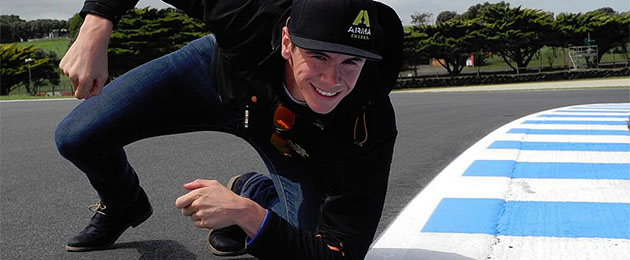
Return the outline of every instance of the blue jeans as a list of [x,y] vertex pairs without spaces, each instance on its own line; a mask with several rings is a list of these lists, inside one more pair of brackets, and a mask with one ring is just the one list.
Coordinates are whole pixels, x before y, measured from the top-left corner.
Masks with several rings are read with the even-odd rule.
[[320,213],[319,208],[326,191],[322,179],[315,174],[307,174],[313,171],[312,167],[293,162],[274,150],[269,141],[270,136],[258,136],[254,133],[245,133],[236,128],[238,118],[232,118],[223,106],[211,79],[212,75],[211,64],[215,42],[210,35],[192,42],[179,50],[138,67],[119,77],[104,88],[102,94],[82,102],[60,122],[55,131],[55,139],[59,153],[70,161],[86,174],[91,184],[109,208],[125,208],[141,191],[138,177],[128,161],[123,146],[145,138],[162,135],[205,130],[232,133],[248,141],[260,154],[269,171],[270,178],[260,174],[248,181],[243,194],[255,201],[265,208],[270,209],[293,225],[308,230],[314,230]]

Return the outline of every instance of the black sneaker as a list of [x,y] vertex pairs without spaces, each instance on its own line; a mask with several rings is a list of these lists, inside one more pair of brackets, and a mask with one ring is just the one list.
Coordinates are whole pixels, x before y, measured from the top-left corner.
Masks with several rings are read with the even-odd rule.
[[210,251],[214,254],[218,256],[237,256],[242,255],[246,253],[246,247],[245,243],[247,236],[245,232],[237,225],[234,225],[223,228],[209,231],[207,245]]
[[146,195],[142,189],[136,202],[123,211],[115,211],[107,208],[105,204],[101,201],[96,204],[89,207],[90,210],[95,212],[87,227],[76,236],[70,239],[64,249],[73,252],[77,252],[99,250],[107,248],[111,246],[128,227],[136,227],[150,217],[153,211]]
[[[246,254],[246,247],[245,243],[247,236],[245,232],[237,225],[233,225],[220,229],[210,230],[207,241],[207,246],[212,253],[218,256],[236,256]],[[234,176],[228,182],[227,188],[240,195],[243,187],[247,180],[253,176],[256,172],[251,172],[245,174]]]

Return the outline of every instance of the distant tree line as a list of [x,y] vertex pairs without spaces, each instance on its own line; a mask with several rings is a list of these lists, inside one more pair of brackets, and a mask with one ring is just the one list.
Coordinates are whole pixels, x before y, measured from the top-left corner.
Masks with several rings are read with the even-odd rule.
[[[598,60],[593,62],[599,62],[603,55],[613,49],[618,48],[627,54],[630,37],[630,12],[619,13],[610,8],[604,8],[581,14],[563,13],[554,17],[553,13],[518,7],[510,7],[509,3],[501,2],[492,4],[487,3],[471,6],[463,15],[452,11],[444,11],[437,15],[435,24],[429,24],[431,13],[416,13],[412,16],[413,26],[406,31],[404,51],[407,63],[412,66],[428,58],[435,58],[447,71],[450,75],[458,75],[466,65],[466,61],[471,54],[482,61],[487,53],[498,55],[515,71],[526,67],[543,46],[549,46],[555,52],[556,48],[594,44],[598,46]],[[590,33],[591,43],[585,40]],[[553,57],[557,53],[549,53]]]
[[[582,14],[562,14],[555,16],[548,12],[517,7],[513,8],[504,2],[493,4],[486,3],[472,6],[463,15],[448,10],[437,15],[435,24],[429,24],[432,13],[417,13],[412,16],[414,26],[407,28],[404,45],[405,62],[412,66],[430,58],[438,59],[450,75],[458,75],[465,66],[466,60],[471,54],[475,55],[476,61],[483,60],[487,53],[501,56],[507,64],[515,70],[526,66],[543,46],[560,47],[585,45],[584,39],[588,33],[598,46],[601,58],[610,49],[628,46],[630,23],[630,12],[618,13],[608,7]],[[180,11],[172,8],[162,9],[131,9],[120,21],[111,36],[108,53],[110,78],[114,78],[137,66],[176,50],[193,40],[210,33],[201,21],[190,18]],[[57,64],[60,60],[52,53],[45,53],[33,47],[20,47],[4,44],[1,49],[2,73],[0,94],[5,95],[15,88],[24,85],[30,93],[35,94],[38,86],[59,83]],[[54,29],[67,29],[72,40],[78,33],[83,20],[78,14],[66,21],[50,20],[25,21],[14,15],[0,15],[1,37],[3,43],[43,37]],[[28,75],[29,68],[31,73],[30,82]]]
[[26,41],[30,39],[43,38],[48,36],[51,32],[55,31],[60,32],[68,29],[68,21],[64,20],[44,19],[40,19],[27,21],[22,19],[16,15],[0,15],[0,43],[8,43]]

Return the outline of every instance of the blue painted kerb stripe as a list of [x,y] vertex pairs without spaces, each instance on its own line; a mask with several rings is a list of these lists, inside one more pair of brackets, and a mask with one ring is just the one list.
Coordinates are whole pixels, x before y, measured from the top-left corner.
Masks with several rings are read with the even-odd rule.
[[519,236],[607,238],[630,239],[630,204],[626,203],[555,202],[517,201],[506,201],[498,199],[479,199],[445,198],[439,204],[423,228],[422,232],[459,233],[472,233],[496,235]]
[[512,149],[529,150],[552,151],[591,151],[614,152],[630,152],[630,144],[626,143],[581,143],[559,142],[532,142],[510,141],[496,141],[487,148],[490,149]]
[[520,178],[545,179],[607,179],[630,180],[630,164],[626,163],[568,163],[546,162],[518,162],[511,160],[476,160],[464,171],[463,176],[501,177]]

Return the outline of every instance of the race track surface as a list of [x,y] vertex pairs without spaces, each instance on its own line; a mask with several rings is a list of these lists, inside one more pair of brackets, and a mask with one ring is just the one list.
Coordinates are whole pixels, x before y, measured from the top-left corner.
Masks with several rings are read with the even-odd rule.
[[[152,138],[129,145],[126,150],[154,207],[154,214],[148,221],[136,228],[128,230],[111,249],[97,252],[81,253],[68,253],[63,248],[67,239],[83,228],[91,216],[87,206],[97,201],[96,193],[91,189],[85,176],[56,152],[53,139],[54,126],[80,101],[59,100],[36,102],[0,102],[0,234],[0,259],[217,259],[205,247],[206,231],[195,228],[174,206],[174,199],[186,192],[180,185],[197,178],[216,179],[225,183],[231,175],[251,171],[267,172],[261,161],[246,142],[222,133],[202,132]],[[629,102],[630,88],[597,89],[549,91],[471,92],[433,93],[395,93],[391,95],[396,111],[399,131],[389,183],[389,191],[377,236],[381,233],[410,201],[420,191],[457,156],[486,135],[505,124],[527,115],[554,108],[584,104]],[[249,256],[231,259],[250,259]]]

